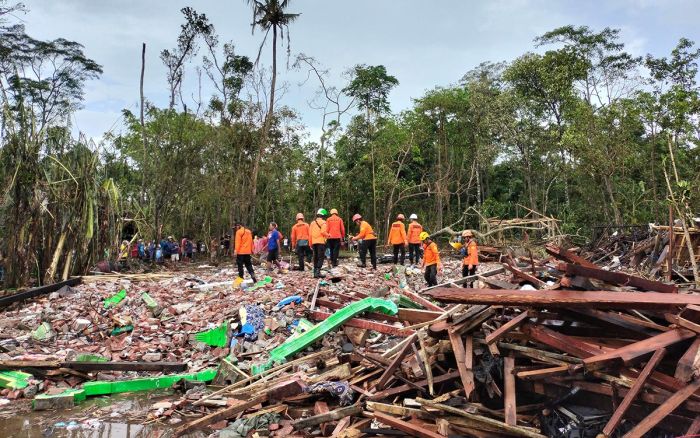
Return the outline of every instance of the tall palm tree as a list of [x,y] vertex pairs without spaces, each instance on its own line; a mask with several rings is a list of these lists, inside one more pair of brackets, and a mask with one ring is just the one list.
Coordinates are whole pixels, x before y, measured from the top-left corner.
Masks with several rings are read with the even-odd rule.
[[277,69],[277,46],[278,34],[283,40],[286,32],[287,38],[287,55],[289,56],[290,50],[289,25],[299,17],[300,13],[288,13],[286,10],[292,0],[247,0],[253,9],[253,22],[251,23],[252,33],[258,28],[266,33],[260,45],[256,63],[258,62],[270,31],[272,31],[272,73],[270,91],[269,107],[263,123],[263,130],[258,153],[254,162],[252,178],[252,198],[253,206],[251,215],[253,220],[255,213],[255,199],[257,192],[257,182],[260,163],[264,149],[267,145],[273,116]]

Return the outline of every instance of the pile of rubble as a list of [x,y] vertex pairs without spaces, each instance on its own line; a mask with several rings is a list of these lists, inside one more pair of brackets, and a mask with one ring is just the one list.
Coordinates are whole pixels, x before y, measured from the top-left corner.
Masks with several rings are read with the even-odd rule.
[[93,396],[171,388],[173,395],[154,404],[140,421],[167,425],[170,435],[180,436],[200,431],[216,431],[220,437],[271,436],[371,436],[403,434],[422,437],[460,436],[493,437],[676,436],[700,431],[700,296],[679,290],[677,286],[618,271],[605,270],[570,251],[548,245],[549,258],[507,258],[506,263],[483,263],[475,277],[459,278],[459,259],[446,257],[443,284],[424,289],[421,270],[409,266],[382,267],[374,273],[346,262],[319,281],[302,272],[271,274],[256,284],[234,280],[233,270],[202,268],[156,278],[120,276],[106,282],[86,277],[81,284],[37,296],[2,309],[0,345],[0,392],[6,399],[31,398],[35,409],[65,408]]

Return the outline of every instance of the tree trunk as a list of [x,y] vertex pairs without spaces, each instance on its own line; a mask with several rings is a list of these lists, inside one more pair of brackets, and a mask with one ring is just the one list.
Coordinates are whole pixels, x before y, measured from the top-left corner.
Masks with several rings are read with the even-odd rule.
[[607,174],[602,176],[604,182],[605,188],[610,201],[610,205],[613,212],[614,218],[616,225],[623,225],[623,222],[620,211],[617,204],[614,193],[611,178]]
[[264,152],[269,140],[269,131],[271,127],[272,119],[274,111],[274,102],[276,82],[276,72],[277,68],[276,63],[277,31],[277,27],[273,25],[273,49],[272,72],[270,98],[268,110],[264,120],[262,133],[259,146],[258,153],[254,162],[251,181],[251,195],[250,197],[251,207],[249,211],[249,224],[255,220],[257,191],[258,180],[260,165]]
[[[140,77],[140,119],[142,139],[144,158],[143,163],[150,163],[150,161],[147,157],[147,151],[145,127],[144,110],[144,84],[145,62],[146,43],[143,43],[142,46],[141,63],[142,61]],[[144,168],[141,176],[142,180],[141,191],[141,198],[142,202],[145,202],[146,181],[151,172]]]
[[54,282],[54,276],[58,267],[58,263],[64,247],[66,239],[66,231],[63,231],[60,236],[59,240],[54,251],[51,263],[48,269],[45,274],[44,279],[44,284],[50,284]]
[[69,276],[71,271],[71,267],[73,256],[73,251],[69,251],[66,257],[65,263],[63,271],[62,278],[63,281],[67,280]]

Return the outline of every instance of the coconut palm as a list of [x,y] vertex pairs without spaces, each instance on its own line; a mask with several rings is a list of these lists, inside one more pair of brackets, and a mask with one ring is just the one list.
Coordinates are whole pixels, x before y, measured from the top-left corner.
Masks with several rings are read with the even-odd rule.
[[291,0],[247,0],[253,9],[252,34],[257,28],[265,32],[256,60],[256,65],[259,60],[268,36],[272,30],[272,71],[269,102],[268,110],[264,120],[262,134],[258,152],[254,164],[252,178],[252,194],[253,210],[251,216],[254,216],[255,210],[254,204],[257,193],[257,182],[260,162],[265,148],[267,144],[273,116],[277,69],[277,45],[278,35],[283,41],[286,30],[287,42],[287,56],[289,57],[290,51],[289,24],[295,21],[300,15],[299,13],[290,13],[286,11]]

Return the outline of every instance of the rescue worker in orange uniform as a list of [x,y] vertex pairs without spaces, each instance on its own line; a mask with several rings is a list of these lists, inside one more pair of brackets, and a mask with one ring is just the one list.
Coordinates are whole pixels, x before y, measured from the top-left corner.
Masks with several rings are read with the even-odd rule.
[[291,236],[291,246],[295,251],[298,257],[299,267],[299,271],[304,271],[304,261],[305,257],[309,262],[311,258],[310,237],[310,233],[309,224],[305,222],[303,213],[297,213],[296,218],[296,224],[292,227]]
[[411,221],[408,227],[407,237],[408,243],[409,256],[409,260],[412,265],[414,264],[414,255],[415,257],[415,264],[419,263],[421,256],[421,244],[420,235],[423,231],[423,227],[417,220],[418,218],[416,214],[411,214],[409,218]]
[[324,217],[327,216],[327,211],[322,208],[317,211],[316,217],[309,226],[313,253],[313,264],[314,268],[313,275],[314,278],[322,278],[321,271],[325,257],[326,240],[328,237],[327,226]]
[[338,267],[338,258],[342,240],[344,239],[346,234],[343,219],[338,214],[338,210],[334,208],[330,210],[331,216],[326,220],[328,236],[327,245],[330,250],[331,267]]
[[[463,242],[463,246],[460,252],[463,256],[462,273],[462,277],[472,276],[476,274],[477,268],[479,263],[478,256],[478,245],[471,230],[466,230],[462,232]],[[464,284],[463,288],[471,288],[474,282],[469,282]]]
[[244,272],[243,267],[245,267],[254,283],[257,282],[252,264],[253,242],[253,238],[252,231],[244,226],[241,222],[236,222],[234,229],[235,231],[234,256],[236,259],[238,270],[238,274],[240,278],[244,278]]
[[360,245],[359,254],[361,262],[359,266],[365,268],[366,266],[366,257],[368,251],[370,254],[370,258],[373,269],[376,269],[377,264],[376,253],[376,244],[377,238],[370,224],[362,219],[361,214],[355,214],[352,219],[359,227],[359,233],[352,238],[353,241],[360,241]]
[[405,217],[403,214],[398,214],[397,219],[391,226],[388,237],[388,244],[392,245],[393,249],[393,263],[396,264],[399,262],[399,252],[401,253],[400,262],[403,266],[405,259],[405,250],[408,245],[408,241],[404,223]]
[[424,273],[424,277],[427,283],[428,287],[435,286],[438,284],[437,279],[437,274],[438,270],[442,271],[442,266],[437,246],[435,242],[431,240],[428,233],[424,231],[420,234],[420,238],[423,243],[424,256],[422,265],[425,269]]

